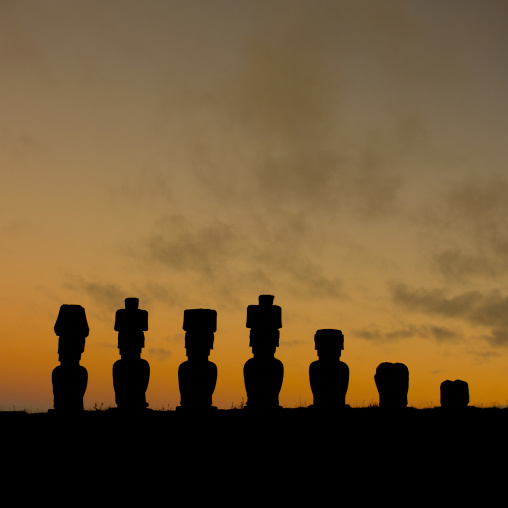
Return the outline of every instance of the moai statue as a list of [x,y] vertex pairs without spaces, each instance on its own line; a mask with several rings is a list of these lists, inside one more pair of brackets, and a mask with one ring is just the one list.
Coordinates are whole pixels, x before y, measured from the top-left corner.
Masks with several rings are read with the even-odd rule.
[[139,298],[125,298],[125,308],[116,311],[114,330],[118,332],[118,347],[121,358],[113,364],[113,382],[116,404],[119,409],[136,410],[142,410],[147,408],[146,395],[150,374],[150,367],[148,362],[140,357],[145,344],[144,332],[148,330],[148,312],[138,308]]
[[60,364],[52,371],[52,379],[54,399],[54,409],[58,411],[80,411],[84,410],[83,399],[87,386],[88,376],[87,369],[79,364],[85,345],[85,340],[89,333],[89,329],[84,308],[79,305],[68,305],[64,304],[60,308],[54,330],[59,339],[58,344],[58,352]]
[[185,344],[187,360],[180,365],[178,371],[179,388],[181,397],[179,409],[184,410],[212,410],[216,409],[212,404],[212,396],[215,389],[217,377],[217,368],[215,364],[208,360],[214,341],[217,323],[217,311],[209,309],[186,309],[184,313],[183,329],[185,333]]
[[246,408],[257,410],[274,409],[279,408],[279,394],[283,380],[284,371],[282,362],[274,357],[276,349],[279,345],[279,330],[282,326],[281,317],[281,307],[273,305],[274,295],[259,295],[259,305],[248,305],[247,310],[247,328],[250,328],[250,345],[254,356],[244,364],[244,379],[247,396]]
[[340,409],[345,407],[345,399],[349,381],[349,369],[347,365],[340,360],[341,352],[344,348],[344,336],[340,330],[332,329],[321,329],[316,332],[314,337],[315,345],[319,359],[311,363],[309,369],[309,374],[310,384],[314,399],[313,407],[323,409]]
[[452,380],[446,380],[441,383],[440,388],[440,393],[441,407],[449,409],[458,409],[465,408],[469,403],[469,390],[467,382],[460,380],[450,381]]
[[379,408],[398,409],[407,407],[408,402],[407,397],[409,382],[409,371],[406,365],[399,363],[390,363],[386,362],[381,364],[376,368],[375,381],[379,394]]

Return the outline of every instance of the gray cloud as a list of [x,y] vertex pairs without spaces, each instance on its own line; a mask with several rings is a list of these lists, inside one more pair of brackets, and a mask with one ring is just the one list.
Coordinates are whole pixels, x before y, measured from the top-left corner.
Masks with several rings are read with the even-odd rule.
[[426,332],[420,328],[410,324],[407,328],[398,330],[394,330],[384,334],[385,340],[392,340],[405,339],[409,338],[426,336]]
[[147,356],[155,358],[162,361],[167,359],[172,353],[172,351],[164,348],[147,348],[146,351]]
[[[391,288],[392,299],[396,304],[409,310],[442,317],[458,319],[467,323],[490,328],[490,332],[482,336],[491,346],[508,346],[508,314],[506,310],[508,306],[508,296],[504,296],[497,290],[482,292],[477,290],[464,292],[454,296],[448,296],[447,291],[440,289],[413,288],[402,284],[396,284]],[[443,331],[438,331],[438,336]]]
[[458,338],[458,333],[446,327],[431,325],[416,325],[410,324],[405,327],[387,332],[383,332],[378,329],[368,330],[369,329],[355,330],[352,332],[355,336],[371,342],[386,342],[411,339],[416,338],[430,338],[439,343],[456,342]]
[[308,227],[298,215],[287,214],[279,216],[278,222],[256,216],[227,223],[215,219],[192,221],[181,215],[170,216],[160,221],[146,242],[146,249],[138,254],[150,264],[156,262],[165,268],[167,273],[177,277],[183,276],[196,282],[204,289],[220,293],[225,300],[238,301],[235,293],[253,285],[269,289],[277,286],[305,298],[344,298],[341,281],[337,275],[328,273],[319,263],[319,253],[307,252],[305,236]]
[[384,339],[384,335],[377,329],[371,330],[373,329],[365,329],[363,330],[353,330],[352,333],[355,336],[370,341],[380,341]]
[[119,305],[123,306],[124,299],[129,296],[118,284],[108,283],[89,282],[82,279],[79,279],[73,282],[65,282],[64,287],[80,293],[83,293],[97,305],[105,310],[113,311],[118,309]]
[[502,177],[490,177],[486,179],[482,174],[449,185],[439,197],[439,205],[426,213],[426,223],[436,244],[435,251],[432,256],[434,266],[445,279],[454,282],[462,283],[481,278],[493,280],[504,274],[508,265],[508,225],[505,219],[508,213],[508,204],[506,197],[508,190],[508,182]]
[[213,219],[206,224],[198,225],[188,220],[182,215],[174,215],[165,218],[158,223],[156,232],[151,236],[148,245],[149,256],[152,260],[157,261],[174,270],[181,271],[199,271],[205,278],[214,278],[216,274],[221,273],[229,253],[242,254],[244,244],[232,226]]
[[439,342],[456,342],[459,338],[459,334],[453,330],[446,327],[438,326],[430,326],[430,332],[435,339]]
[[489,334],[481,336],[489,343],[494,346],[504,346],[508,345],[508,327],[500,327],[498,328],[493,328]]
[[183,293],[180,288],[175,288],[170,282],[166,285],[148,280],[142,286],[137,286],[133,294],[139,295],[140,300],[142,300],[146,306],[158,304],[166,304],[172,306],[176,305],[183,300]]
[[403,284],[396,284],[391,287],[392,300],[397,304],[413,310],[431,314],[436,314],[445,317],[462,317],[470,314],[471,309],[475,308],[482,301],[482,294],[478,291],[471,291],[452,297],[447,297],[445,291],[441,289],[435,289],[429,290],[422,288],[415,289]]
[[[218,111],[226,111],[228,118],[224,123],[233,127],[214,126],[213,136],[189,136],[195,169],[204,187],[222,198],[222,203],[289,209],[295,206],[305,209],[312,208],[312,213],[332,210],[335,214],[346,205],[359,217],[372,220],[396,212],[399,193],[403,184],[403,174],[396,169],[400,154],[412,146],[415,129],[401,128],[399,122],[390,130],[374,129],[360,142],[353,143],[342,127],[348,123],[340,116],[348,114],[340,109],[344,93],[342,78],[337,70],[340,65],[329,52],[329,39],[322,37],[322,22],[326,22],[327,10],[311,9],[310,19],[298,17],[307,15],[305,4],[296,4],[294,9],[299,13],[259,38],[246,41],[243,50],[243,60],[237,75],[230,75],[210,97]],[[224,115],[217,112],[217,119]]]
[[[166,208],[146,239],[145,260],[166,268],[166,274],[186,274],[234,304],[237,287],[256,281],[270,287],[281,286],[305,298],[339,298],[345,295],[339,271],[320,255],[341,236],[340,217],[351,227],[387,219],[400,220],[407,212],[402,201],[413,156],[425,153],[430,144],[425,115],[415,99],[424,86],[426,92],[442,89],[464,77],[452,47],[436,37],[423,17],[414,14],[404,1],[381,7],[376,1],[311,3],[257,2],[236,10],[227,1],[199,7],[209,21],[201,26],[192,7],[159,7],[150,33],[143,33],[136,24],[129,29],[104,33],[105,20],[116,11],[111,5],[97,20],[88,7],[76,12],[87,20],[80,30],[98,32],[126,72],[114,79],[132,77],[130,72],[153,59],[158,62],[130,92],[137,101],[137,86],[149,87],[157,108],[147,128],[150,141],[142,146],[156,152],[138,172],[132,167],[116,180],[114,193],[137,205]],[[195,36],[210,43],[201,45],[192,58],[182,59],[180,55],[194,46],[174,22],[175,9],[185,26],[200,27]],[[99,45],[87,47],[103,76],[113,77]],[[182,50],[174,51],[175,44],[165,44],[161,53],[159,41],[180,41]],[[213,21],[224,19],[220,33],[210,29]],[[129,5],[133,19],[146,10]],[[412,92],[402,100],[397,92],[405,87]],[[118,51],[126,43],[136,47],[134,52]],[[379,91],[371,87],[373,78],[380,79]]]
[[494,351],[483,351],[474,349],[476,350],[470,350],[465,353],[470,356],[474,358],[474,363],[478,365],[490,364],[491,360],[501,357],[501,353]]
[[197,304],[193,300],[189,300],[188,296],[178,287],[170,283],[166,285],[160,284],[164,277],[159,277],[157,283],[148,279],[143,284],[130,283],[124,286],[113,282],[100,283],[95,281],[91,282],[81,278],[72,281],[68,281],[63,284],[64,288],[69,289],[91,300],[99,311],[98,315],[99,319],[110,322],[116,310],[124,307],[124,300],[128,297],[135,297],[140,299],[140,308],[151,309],[158,305],[168,305],[172,307],[182,305],[187,305],[191,306]]
[[496,261],[476,254],[468,254],[456,248],[443,250],[433,255],[433,264],[442,275],[448,280],[462,283],[466,282],[472,278],[485,277],[492,279],[495,276],[500,273],[501,268]]

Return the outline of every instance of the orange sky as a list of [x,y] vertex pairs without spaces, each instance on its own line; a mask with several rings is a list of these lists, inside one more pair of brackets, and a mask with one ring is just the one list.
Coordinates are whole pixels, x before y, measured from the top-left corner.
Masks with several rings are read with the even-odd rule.
[[85,2],[9,0],[0,3],[0,224],[2,272],[0,350],[0,408],[52,408],[51,371],[58,363],[57,340],[53,328],[61,303],[85,306],[90,330],[82,360],[90,375],[84,406],[114,405],[111,368],[118,357],[113,316],[126,297],[137,296],[150,317],[144,355],[152,369],[147,398],[151,408],[178,406],[177,368],[184,359],[183,311],[187,308],[212,308],[218,311],[218,326],[211,358],[219,368],[214,404],[225,409],[245,398],[242,367],[251,354],[245,321],[247,305],[257,303],[258,294],[273,294],[284,315],[278,356],[286,368],[280,403],[288,407],[312,403],[307,366],[316,359],[312,335],[320,328],[340,328],[346,337],[343,358],[351,370],[347,402],[354,406],[378,400],[373,375],[380,362],[401,361],[410,368],[409,404],[418,406],[439,404],[439,384],[446,379],[467,380],[473,404],[507,403],[508,294],[506,290],[508,186],[506,163],[508,9],[503,1],[436,0],[344,1],[93,1]]

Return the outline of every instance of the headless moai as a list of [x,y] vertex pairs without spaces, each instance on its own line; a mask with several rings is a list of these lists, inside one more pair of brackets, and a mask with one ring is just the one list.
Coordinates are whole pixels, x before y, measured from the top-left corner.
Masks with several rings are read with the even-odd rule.
[[279,393],[282,386],[284,371],[282,362],[274,357],[276,349],[279,345],[279,330],[282,326],[280,306],[273,305],[274,295],[259,295],[259,305],[248,305],[247,310],[247,328],[250,328],[250,345],[254,356],[244,364],[244,379],[247,396],[246,408],[251,409],[274,409],[279,408]]
[[87,387],[88,375],[86,368],[79,364],[85,345],[85,340],[89,333],[89,329],[84,308],[79,305],[68,305],[64,304],[60,308],[54,330],[59,339],[58,344],[58,352],[60,364],[52,371],[52,379],[54,399],[54,409],[58,411],[80,411],[84,409],[83,398]]
[[440,393],[441,407],[449,409],[458,409],[465,408],[469,403],[469,390],[467,382],[460,380],[450,381],[452,380],[446,380],[441,383],[440,388]]
[[309,367],[309,376],[311,389],[313,394],[314,402],[313,407],[322,409],[339,409],[345,407],[345,399],[349,381],[349,369],[347,365],[340,360],[341,352],[344,348],[344,336],[340,330],[332,329],[322,329],[317,331],[314,337],[315,345],[319,359],[311,363]]
[[125,309],[120,309],[116,312],[114,329],[118,332],[118,347],[121,358],[113,364],[113,382],[116,404],[119,409],[138,410],[147,408],[146,395],[150,374],[150,367],[148,362],[140,357],[145,344],[144,332],[148,330],[148,312],[138,308],[139,302],[138,298],[125,298]]
[[217,323],[217,311],[209,309],[186,309],[184,313],[183,328],[185,332],[185,344],[187,360],[180,365],[178,371],[179,388],[181,397],[179,409],[188,410],[204,410],[215,409],[212,405],[212,397],[215,389],[217,377],[217,368],[215,364],[208,360],[214,341]]
[[381,364],[376,368],[375,381],[379,394],[379,408],[398,409],[407,407],[408,402],[407,398],[409,382],[409,371],[406,365],[399,363],[390,363],[386,362]]

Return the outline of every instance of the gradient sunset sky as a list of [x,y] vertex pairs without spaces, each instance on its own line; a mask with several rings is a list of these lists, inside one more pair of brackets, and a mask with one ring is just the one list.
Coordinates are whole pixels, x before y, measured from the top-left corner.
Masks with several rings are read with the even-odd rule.
[[0,0],[0,222],[1,248],[0,408],[44,410],[52,407],[51,370],[58,365],[57,341],[53,328],[61,304],[80,304],[85,308],[90,329],[81,363],[90,374],[84,407],[115,405],[111,369],[119,357],[113,318],[126,297],[138,297],[150,316],[143,357],[151,363],[151,377],[146,399],[152,408],[175,408],[179,403],[177,368],[185,359],[183,313],[186,308],[212,308],[218,312],[218,328],[210,360],[219,368],[213,404],[224,409],[245,399],[242,366],[252,356],[246,324],[246,305],[257,304],[258,294],[273,294],[282,311],[283,326],[277,355],[286,370],[279,402],[287,407],[312,404],[307,367],[317,358],[312,337],[318,328],[339,328],[346,338],[342,359],[351,368],[347,403],[356,406],[379,401],[373,375],[379,362],[405,362],[410,372],[408,401],[413,406],[439,405],[439,384],[446,379],[468,381],[472,404],[508,403],[508,100],[508,3],[503,0],[358,0],[352,1],[234,0]]

